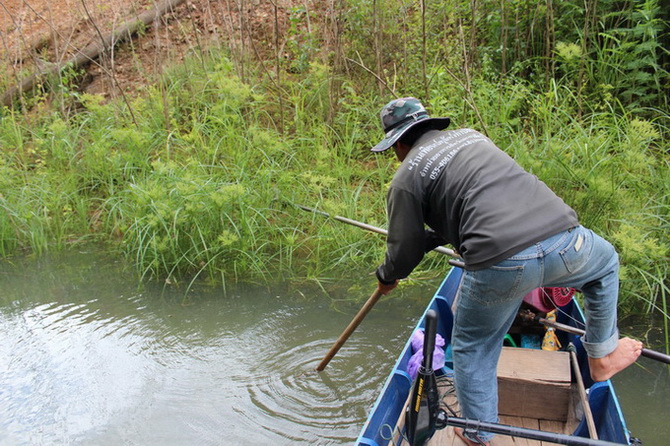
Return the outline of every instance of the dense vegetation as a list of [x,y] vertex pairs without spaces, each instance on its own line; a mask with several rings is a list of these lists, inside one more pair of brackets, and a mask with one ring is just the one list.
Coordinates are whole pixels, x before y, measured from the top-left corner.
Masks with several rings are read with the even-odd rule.
[[[133,100],[105,103],[101,98],[76,91],[77,73],[67,73],[1,114],[0,131],[0,255],[9,256],[27,249],[37,253],[84,240],[108,241],[135,261],[140,275],[188,284],[202,278],[218,283],[230,280],[322,280],[356,271],[358,276],[370,273],[383,256],[384,244],[381,237],[295,209],[294,202],[381,226],[385,226],[385,190],[397,164],[388,154],[373,156],[367,149],[381,137],[377,110],[392,97],[412,95],[421,98],[433,115],[450,116],[454,127],[472,127],[484,132],[577,209],[583,223],[604,235],[618,247],[622,262],[622,301],[629,310],[656,309],[667,317],[670,274],[670,222],[669,115],[670,68],[668,12],[658,1],[455,1],[348,0],[333,3],[333,8],[318,14],[301,7],[288,9],[289,27],[260,49],[196,48],[192,59],[169,70]],[[413,277],[444,274],[447,259],[430,254]]]

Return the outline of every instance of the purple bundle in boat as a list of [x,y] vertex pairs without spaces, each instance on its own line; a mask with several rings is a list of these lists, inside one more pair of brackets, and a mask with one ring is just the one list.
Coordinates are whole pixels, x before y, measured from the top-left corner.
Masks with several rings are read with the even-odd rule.
[[[424,334],[424,330],[416,330],[412,336],[411,341],[410,340],[413,353],[408,363],[408,373],[413,380],[415,379],[423,361],[423,354]],[[446,343],[444,339],[440,334],[436,334],[436,339],[432,365],[433,370],[438,370],[445,366],[445,356],[444,347]]]

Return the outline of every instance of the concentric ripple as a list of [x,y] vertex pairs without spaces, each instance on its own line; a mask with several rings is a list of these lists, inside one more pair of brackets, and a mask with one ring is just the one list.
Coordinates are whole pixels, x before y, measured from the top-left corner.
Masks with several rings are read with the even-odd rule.
[[369,332],[362,330],[348,340],[323,372],[314,372],[315,368],[332,346],[337,337],[324,337],[321,330],[316,330],[314,323],[307,326],[296,325],[279,343],[264,343],[262,354],[267,358],[265,364],[243,380],[252,405],[241,410],[242,414],[255,420],[264,428],[277,433],[290,440],[303,442],[343,444],[356,437],[365,419],[367,411],[374,402],[378,391],[385,379],[377,367],[388,370],[398,352],[391,352],[379,343],[377,336],[371,338]]

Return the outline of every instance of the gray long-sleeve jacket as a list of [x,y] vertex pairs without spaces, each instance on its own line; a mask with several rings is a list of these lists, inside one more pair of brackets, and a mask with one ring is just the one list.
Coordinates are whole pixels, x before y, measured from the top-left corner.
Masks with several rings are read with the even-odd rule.
[[[535,243],[579,224],[576,213],[535,176],[525,171],[509,156],[493,144],[491,140],[474,129],[425,132],[414,145],[394,176],[388,195],[387,209],[389,221],[386,259],[377,271],[378,278],[385,283],[407,277],[422,259],[425,252],[441,244],[450,244],[462,255],[467,269],[475,270],[489,267]],[[428,225],[434,232],[424,229]]]

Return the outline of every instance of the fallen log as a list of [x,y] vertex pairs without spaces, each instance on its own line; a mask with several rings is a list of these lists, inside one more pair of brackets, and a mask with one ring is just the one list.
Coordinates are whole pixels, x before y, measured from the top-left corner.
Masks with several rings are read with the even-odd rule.
[[99,57],[101,53],[130,38],[143,27],[152,23],[163,15],[180,5],[185,0],[164,0],[151,9],[125,22],[117,29],[80,50],[72,57],[61,64],[52,64],[39,70],[35,73],[25,78],[19,83],[5,92],[2,98],[2,105],[9,107],[21,95],[35,88],[44,77],[57,74],[67,67],[79,68],[88,65]]

